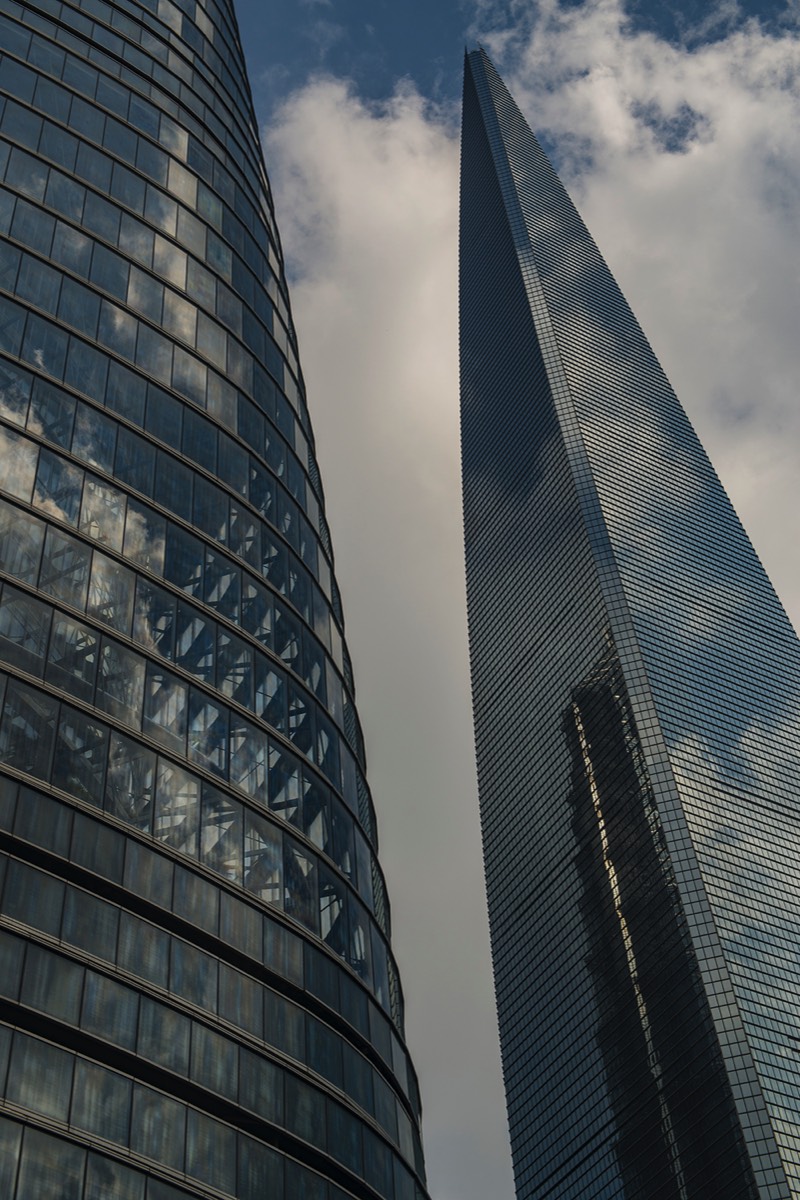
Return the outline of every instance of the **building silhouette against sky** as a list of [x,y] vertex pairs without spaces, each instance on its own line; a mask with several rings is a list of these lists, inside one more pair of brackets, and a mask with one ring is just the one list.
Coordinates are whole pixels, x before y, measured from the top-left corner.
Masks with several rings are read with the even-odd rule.
[[800,649],[795,635],[664,373],[566,193],[488,58],[478,50],[466,59],[462,147],[460,282],[464,500],[471,656],[479,782],[497,998],[517,1191],[521,1200],[782,1200],[800,1195],[798,764]]
[[415,1075],[404,1046],[402,993],[389,941],[389,917],[331,548],[272,205],[233,10],[227,0],[1,0],[0,5],[0,1164],[0,1194],[10,1200],[134,1200],[226,1196],[249,1200],[419,1200],[425,1195]]

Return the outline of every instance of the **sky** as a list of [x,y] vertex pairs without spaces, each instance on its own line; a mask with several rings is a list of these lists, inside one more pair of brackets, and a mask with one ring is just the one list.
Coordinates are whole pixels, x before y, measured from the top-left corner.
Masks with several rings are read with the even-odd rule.
[[513,1200],[495,1018],[480,849],[468,678],[459,467],[457,340],[458,125],[463,47],[484,44],[549,153],[675,386],[796,626],[800,620],[797,481],[800,477],[799,339],[800,221],[800,3],[718,3],[530,0],[238,0],[237,7],[277,210],[333,539],[393,917],[395,947],[405,988],[407,1039],[420,1076],[429,1182],[432,1200]]

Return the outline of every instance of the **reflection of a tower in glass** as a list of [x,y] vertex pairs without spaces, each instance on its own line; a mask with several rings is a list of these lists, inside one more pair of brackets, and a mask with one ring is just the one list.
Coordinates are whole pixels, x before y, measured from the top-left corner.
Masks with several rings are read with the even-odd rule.
[[389,918],[324,509],[270,196],[230,0],[31,0],[0,4],[0,883],[0,1193],[4,1197],[293,1197],[415,1200],[424,1195],[416,1080],[404,1047],[401,991],[389,943]]
[[800,1196],[800,1061],[798,1057],[800,893],[797,882],[800,646],[705,454],[589,234],[489,60],[481,51],[467,55],[463,119],[460,283],[464,496],[470,632],[478,769],[499,1018],[518,1197],[661,1200],[759,1200]]

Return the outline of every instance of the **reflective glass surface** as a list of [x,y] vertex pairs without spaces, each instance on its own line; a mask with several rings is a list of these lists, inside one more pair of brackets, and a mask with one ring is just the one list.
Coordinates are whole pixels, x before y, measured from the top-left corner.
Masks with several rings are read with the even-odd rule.
[[800,646],[688,420],[579,216],[488,58],[477,51],[466,59],[462,153],[461,286],[462,428],[469,612],[478,767],[498,1004],[518,1196],[698,1200],[800,1196],[800,1082],[791,1030],[796,1020],[798,907],[795,760]]
[[[417,1085],[403,1042],[403,1001],[391,948],[389,917],[324,503],[273,211],[233,8],[227,0],[0,0],[0,854],[0,939],[9,1023],[0,1034],[7,1120],[0,1129],[0,1191],[12,1197],[67,1196],[159,1199],[199,1192],[272,1200],[299,1195],[424,1197]],[[315,1121],[302,1123],[291,1098],[302,1084]]]

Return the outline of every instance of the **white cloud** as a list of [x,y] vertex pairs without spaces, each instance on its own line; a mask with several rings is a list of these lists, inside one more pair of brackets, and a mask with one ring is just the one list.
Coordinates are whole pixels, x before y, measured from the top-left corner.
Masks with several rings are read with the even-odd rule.
[[[366,106],[340,82],[318,77],[289,99],[266,137],[285,250],[294,276],[293,300],[345,606],[389,887],[395,906],[395,940],[407,997],[409,1038],[421,1076],[431,1190],[438,1200],[506,1200],[511,1194],[495,1042],[479,851],[467,674],[459,495],[457,392],[457,113],[429,106],[407,85],[383,106]],[[616,0],[563,8],[548,0],[536,9],[518,4],[512,24],[482,37],[536,130],[557,147],[560,171],[692,418],[790,611],[800,616],[800,569],[791,550],[800,462],[800,407],[797,403],[797,281],[800,276],[800,114],[798,41],[793,33],[770,37],[753,21],[712,44],[689,51],[630,30]],[[498,25],[492,4],[483,4],[473,33]]]

